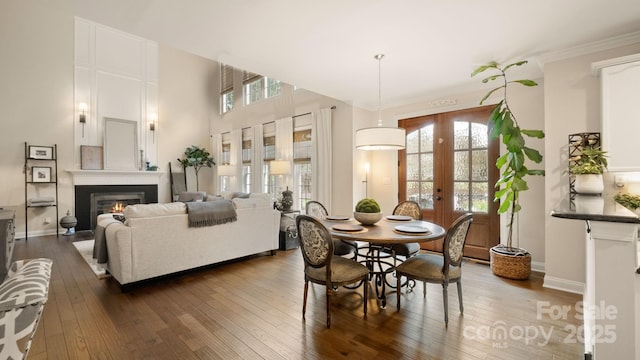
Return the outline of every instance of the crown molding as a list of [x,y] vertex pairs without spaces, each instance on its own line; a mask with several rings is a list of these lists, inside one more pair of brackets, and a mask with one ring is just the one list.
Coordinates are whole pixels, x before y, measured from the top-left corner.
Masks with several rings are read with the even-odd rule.
[[633,44],[640,42],[640,31],[630,33],[609,38],[581,45],[560,50],[546,53],[537,56],[537,60],[541,67],[548,63],[588,54],[620,47]]

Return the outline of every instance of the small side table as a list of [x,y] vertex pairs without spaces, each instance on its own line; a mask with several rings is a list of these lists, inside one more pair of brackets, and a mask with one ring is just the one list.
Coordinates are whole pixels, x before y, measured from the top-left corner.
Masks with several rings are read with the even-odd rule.
[[[300,210],[278,210],[281,212],[281,216],[279,238],[279,250],[287,250],[294,249],[299,247],[298,240],[295,218],[300,214]],[[294,231],[286,231],[292,227],[293,227]]]

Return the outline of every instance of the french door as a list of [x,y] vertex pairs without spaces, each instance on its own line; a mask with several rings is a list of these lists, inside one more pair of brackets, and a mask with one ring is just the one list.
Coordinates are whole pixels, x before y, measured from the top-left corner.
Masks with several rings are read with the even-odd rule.
[[[499,243],[499,218],[497,211],[499,204],[493,202],[494,185],[499,175],[495,162],[499,154],[499,144],[498,140],[488,141],[487,121],[493,106],[481,107],[400,120],[399,125],[406,129],[406,149],[399,151],[399,200],[414,200],[420,204],[424,220],[436,223],[447,228],[457,218],[467,212],[473,212],[474,218],[464,250],[464,256],[489,260],[489,249]],[[422,244],[423,249],[442,252],[443,240]]]

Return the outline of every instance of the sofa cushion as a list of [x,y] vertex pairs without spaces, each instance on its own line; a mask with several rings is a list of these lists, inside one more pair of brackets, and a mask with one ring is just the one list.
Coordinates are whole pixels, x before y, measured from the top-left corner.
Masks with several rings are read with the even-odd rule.
[[206,196],[206,192],[183,192],[178,195],[178,202],[182,202],[203,201],[204,200]]
[[182,202],[175,202],[173,203],[166,203],[162,204],[158,203],[150,204],[141,204],[129,205],[125,208],[123,213],[126,219],[149,217],[166,216],[186,214],[186,205]]
[[257,208],[270,207],[271,205],[270,198],[268,201],[263,198],[259,197],[253,198],[234,198],[232,201],[236,208],[236,209],[251,208]]

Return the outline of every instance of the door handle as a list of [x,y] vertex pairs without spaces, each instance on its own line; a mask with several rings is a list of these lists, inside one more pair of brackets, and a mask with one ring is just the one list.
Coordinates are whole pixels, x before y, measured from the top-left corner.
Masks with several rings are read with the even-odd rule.
[[439,201],[443,198],[441,196],[434,196],[434,199]]

